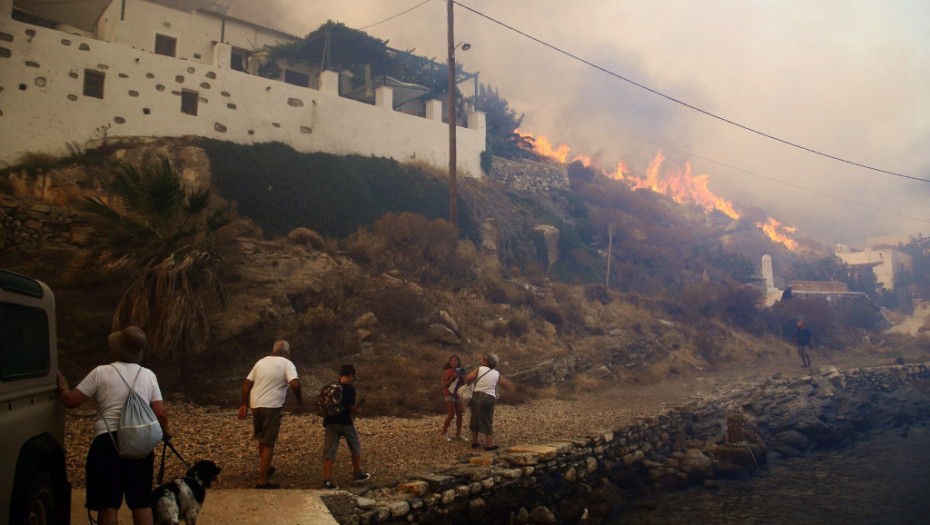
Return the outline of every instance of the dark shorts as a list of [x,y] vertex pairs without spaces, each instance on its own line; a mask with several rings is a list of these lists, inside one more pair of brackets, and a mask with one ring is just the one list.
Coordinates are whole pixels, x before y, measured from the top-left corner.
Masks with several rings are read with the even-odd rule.
[[[94,438],[88,453],[85,472],[86,480],[86,508],[97,511],[105,508],[120,509],[125,494],[126,505],[131,509],[150,507],[150,500],[154,468],[154,452],[141,459],[120,459],[110,435],[105,433]],[[111,434],[115,440],[116,433]]]
[[279,432],[281,420],[281,408],[267,408],[261,407],[252,409],[253,415],[253,430],[254,438],[264,446],[271,448],[275,447]]
[[481,392],[475,392],[469,405],[471,412],[469,424],[469,429],[474,432],[479,432],[489,436],[493,434],[493,420],[495,404],[496,399],[491,395]]
[[344,436],[350,452],[353,455],[361,455],[361,444],[355,426],[330,423],[325,426],[324,444],[322,452],[324,460],[335,461],[340,438]]

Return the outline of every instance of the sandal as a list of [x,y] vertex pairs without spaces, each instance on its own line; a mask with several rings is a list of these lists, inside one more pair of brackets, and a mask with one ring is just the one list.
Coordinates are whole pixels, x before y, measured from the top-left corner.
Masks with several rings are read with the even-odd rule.
[[477,443],[472,443],[471,446],[472,449],[477,449],[481,446]]
[[484,447],[484,450],[488,451],[492,451],[497,450],[500,448],[498,445],[494,445],[492,446],[488,446]]
[[276,483],[269,483],[271,482],[264,484],[256,484],[255,487],[257,489],[277,489],[281,486],[280,485]]

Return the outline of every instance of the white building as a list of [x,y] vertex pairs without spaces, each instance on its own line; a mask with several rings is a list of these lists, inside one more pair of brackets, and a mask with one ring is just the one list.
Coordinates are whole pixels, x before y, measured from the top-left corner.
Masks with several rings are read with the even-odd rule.
[[[245,144],[279,141],[301,152],[371,155],[405,161],[413,159],[442,168],[449,167],[449,134],[441,99],[423,103],[423,116],[395,110],[394,89],[390,84],[376,88],[374,105],[339,96],[340,73],[284,64],[280,80],[273,80],[253,74],[263,46],[298,41],[297,37],[226,15],[223,8],[202,0],[89,0],[50,2],[41,0],[0,0],[0,163],[13,164],[26,152],[66,153],[68,144],[119,136],[199,136]],[[457,171],[463,175],[481,178],[480,155],[485,149],[485,118],[482,112],[469,111],[466,126],[457,128]]]
[[841,259],[848,267],[872,267],[877,282],[882,283],[882,287],[888,290],[894,290],[895,274],[903,270],[909,270],[911,266],[911,260],[910,256],[902,252],[888,248],[882,249],[869,248],[861,251],[855,251],[844,245],[838,244],[835,249],[835,255]]

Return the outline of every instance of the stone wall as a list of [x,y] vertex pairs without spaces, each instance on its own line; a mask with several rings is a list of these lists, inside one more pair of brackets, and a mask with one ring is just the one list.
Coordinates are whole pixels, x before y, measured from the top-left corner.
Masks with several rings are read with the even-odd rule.
[[534,162],[526,160],[520,161],[507,160],[500,157],[494,157],[492,170],[487,178],[521,191],[527,191],[534,194],[546,194],[555,189],[569,189],[568,177],[565,165]]
[[787,379],[773,377],[758,385],[725,387],[711,396],[626,427],[559,442],[508,447],[496,453],[480,452],[452,469],[414,475],[398,486],[372,489],[358,497],[344,491],[323,496],[340,523],[362,524],[437,523],[539,523],[574,522],[584,515],[587,523],[598,523],[622,508],[630,495],[682,488],[694,483],[712,484],[715,477],[747,477],[766,464],[767,458],[803,455],[822,449],[849,446],[876,428],[903,428],[924,424],[930,417],[930,363],[843,371],[827,366],[814,375]]
[[0,201],[0,250],[14,246],[57,245],[79,246],[82,242],[84,221],[74,209],[58,207],[33,200],[28,201],[3,197]]

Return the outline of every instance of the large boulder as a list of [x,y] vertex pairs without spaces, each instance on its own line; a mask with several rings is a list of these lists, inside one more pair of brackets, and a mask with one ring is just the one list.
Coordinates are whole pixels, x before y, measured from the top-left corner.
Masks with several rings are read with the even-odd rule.
[[456,333],[449,328],[439,323],[434,323],[429,325],[428,333],[432,339],[443,344],[456,345],[460,344],[460,340]]
[[696,482],[700,482],[705,479],[713,477],[713,464],[711,459],[698,449],[688,449],[680,459],[677,467],[686,474],[691,481]]

